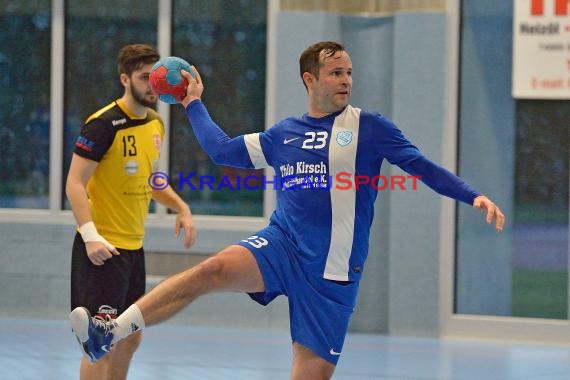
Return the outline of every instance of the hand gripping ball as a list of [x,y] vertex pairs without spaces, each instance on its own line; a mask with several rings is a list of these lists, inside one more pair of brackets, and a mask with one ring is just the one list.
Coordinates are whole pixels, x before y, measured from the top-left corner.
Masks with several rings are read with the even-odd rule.
[[181,100],[186,96],[186,89],[188,85],[188,81],[181,75],[181,70],[183,69],[194,75],[189,63],[178,57],[170,56],[161,59],[152,66],[149,78],[149,82],[152,90],[160,100],[169,104],[175,104]]

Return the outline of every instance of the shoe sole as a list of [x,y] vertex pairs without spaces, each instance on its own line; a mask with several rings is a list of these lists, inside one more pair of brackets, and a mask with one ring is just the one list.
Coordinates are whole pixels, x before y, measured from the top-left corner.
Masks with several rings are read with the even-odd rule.
[[91,316],[89,312],[86,308],[82,307],[77,307],[71,312],[69,316],[69,320],[71,327],[72,331],[76,337],[76,338],[83,353],[91,363],[96,361],[95,357],[88,352],[89,328],[89,323]]
[[82,307],[77,307],[70,313],[69,317],[69,321],[73,332],[81,343],[87,342],[89,338],[88,330],[89,326],[90,314],[86,308]]

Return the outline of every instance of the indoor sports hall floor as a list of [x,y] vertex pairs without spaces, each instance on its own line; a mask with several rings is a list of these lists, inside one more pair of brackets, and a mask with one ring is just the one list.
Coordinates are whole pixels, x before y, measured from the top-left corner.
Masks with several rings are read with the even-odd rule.
[[[570,380],[570,346],[545,345],[467,340],[443,340],[431,338],[413,338],[372,335],[349,335],[334,379],[351,380],[378,379],[407,380]],[[288,333],[280,331],[256,331],[241,329],[203,328],[168,324],[153,327],[145,331],[145,337],[131,367],[129,379],[138,380],[196,379],[201,380],[287,380],[291,356]],[[0,380],[47,380],[76,379],[80,352],[65,320],[43,320],[6,317],[0,317]]]

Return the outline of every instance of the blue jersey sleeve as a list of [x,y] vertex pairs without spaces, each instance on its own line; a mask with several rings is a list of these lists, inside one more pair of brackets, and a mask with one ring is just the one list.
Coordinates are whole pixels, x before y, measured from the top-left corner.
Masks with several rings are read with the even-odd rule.
[[461,178],[426,158],[418,148],[412,144],[392,122],[378,115],[382,128],[377,148],[380,155],[386,158],[390,163],[398,166],[409,174],[420,177],[420,180],[433,190],[440,194],[463,202],[472,205],[475,198],[481,194],[475,190],[466,182]]
[[442,167],[431,161],[422,155],[416,159],[399,166],[410,175],[421,176],[420,180],[433,190],[440,194],[463,202],[472,205],[475,198],[481,194],[472,188],[469,184],[459,177]]
[[254,168],[254,167],[244,140],[244,136],[239,136],[231,139],[212,119],[203,103],[199,100],[195,100],[189,104],[186,110],[186,114],[199,143],[215,164],[244,168]]

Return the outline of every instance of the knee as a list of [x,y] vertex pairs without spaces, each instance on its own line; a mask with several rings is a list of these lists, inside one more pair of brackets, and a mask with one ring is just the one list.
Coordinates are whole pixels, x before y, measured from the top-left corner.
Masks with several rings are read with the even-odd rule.
[[198,269],[198,276],[203,279],[202,284],[205,286],[204,293],[207,293],[211,291],[215,291],[222,284],[224,280],[224,271],[225,265],[223,259],[216,256],[212,256],[199,264]]
[[211,279],[215,278],[222,275],[224,266],[223,262],[220,258],[216,256],[212,256],[204,261],[200,265],[200,272],[205,276]]

